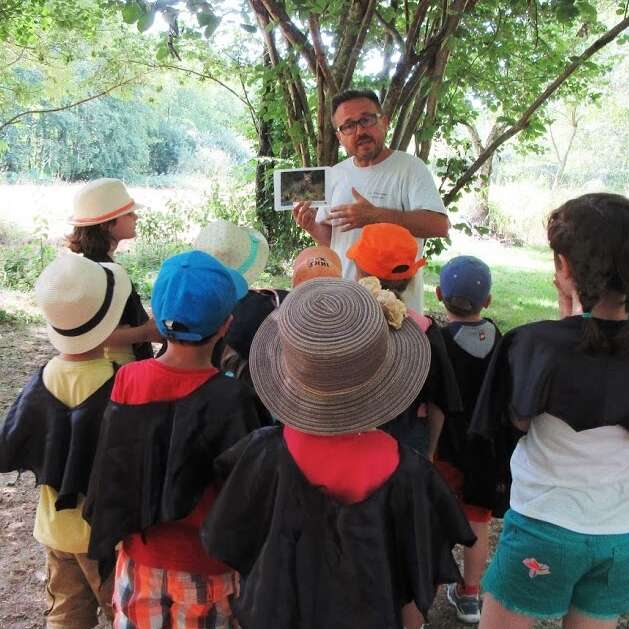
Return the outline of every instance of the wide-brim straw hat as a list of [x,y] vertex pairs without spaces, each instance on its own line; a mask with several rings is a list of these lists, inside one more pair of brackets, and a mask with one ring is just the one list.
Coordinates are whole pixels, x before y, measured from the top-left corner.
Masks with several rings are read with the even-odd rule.
[[88,183],[79,190],[75,196],[74,201],[73,215],[69,218],[69,223],[76,226],[92,226],[113,220],[121,216],[138,210],[144,207],[132,199],[122,180],[111,178],[101,178]]
[[263,322],[252,343],[249,362],[252,379],[257,393],[270,412],[281,422],[307,433],[325,435],[355,433],[375,428],[391,420],[410,407],[418,395],[426,379],[430,364],[430,347],[427,337],[411,319],[406,318],[399,330],[392,330],[387,323],[382,308],[371,293],[356,282],[340,279],[320,278],[305,282],[293,290],[280,307]]
[[269,255],[269,246],[264,236],[258,231],[252,228],[234,224],[222,219],[216,219],[200,230],[193,248],[206,252],[219,260],[225,265],[235,270],[245,277],[249,284],[254,283],[258,276],[265,268]]
[[113,263],[97,263],[76,254],[67,254],[61,256],[46,267],[36,282],[35,291],[36,300],[46,319],[48,336],[53,346],[63,354],[80,354],[96,348],[106,340],[119,324],[122,313],[131,291],[131,283],[126,272],[120,265]]

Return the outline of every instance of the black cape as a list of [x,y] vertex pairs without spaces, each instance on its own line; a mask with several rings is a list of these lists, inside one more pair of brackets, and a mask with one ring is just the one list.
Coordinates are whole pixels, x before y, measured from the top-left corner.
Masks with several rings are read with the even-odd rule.
[[[629,360],[624,356],[603,353],[591,354],[578,349],[584,323],[583,317],[577,316],[555,321],[541,321],[518,327],[505,335],[492,357],[471,423],[469,432],[491,442],[497,459],[500,463],[497,477],[480,474],[476,477],[476,492],[482,492],[488,485],[509,483],[509,461],[520,433],[512,427],[511,418],[531,418],[546,412],[561,419],[577,432],[602,426],[619,425],[629,429],[629,396],[627,390],[629,379]],[[598,320],[602,333],[612,337],[620,331],[624,322]]]
[[437,448],[437,457],[441,460],[446,461],[463,472],[463,498],[466,504],[478,506],[491,510],[494,517],[502,518],[509,505],[510,487],[511,482],[508,460],[517,440],[516,431],[511,425],[502,436],[507,442],[500,444],[498,456],[493,442],[481,436],[469,434],[470,422],[487,372],[493,356],[500,342],[501,334],[494,322],[487,318],[485,319],[494,326],[496,334],[493,349],[484,357],[476,357],[466,351],[455,341],[450,328],[446,326],[440,329],[447,353],[458,384],[462,405],[460,409],[452,409],[446,412],[444,424]]
[[186,397],[173,401],[131,405],[110,403],[105,414],[83,515],[92,527],[88,555],[99,562],[101,575],[104,579],[112,569],[116,544],[132,533],[138,533],[156,524],[179,520],[190,514],[206,489],[214,481],[213,462],[216,457],[259,426],[253,395],[232,378],[218,374]]
[[113,384],[113,377],[79,405],[72,408],[68,407],[52,395],[43,384],[43,367],[27,383],[10,409],[0,429],[0,472],[4,473],[16,470],[33,472],[38,484],[49,485],[59,493],[54,507],[58,510],[76,507],[78,494],[86,494],[104,412],[108,402]]
[[423,446],[428,441],[428,433],[425,421],[417,417],[417,409],[423,403],[433,403],[446,413],[456,413],[463,410],[462,402],[455,373],[450,361],[440,328],[433,322],[426,331],[426,335],[429,341],[431,349],[431,355],[429,372],[424,385],[418,396],[411,406],[403,413],[380,428],[406,445],[418,449],[418,445]]
[[[131,292],[126,302],[119,324],[122,325],[128,325],[132,327],[137,327],[149,320],[149,316],[144,308],[140,297],[134,286],[131,282]],[[136,361],[154,357],[151,343],[146,342],[131,344]],[[90,257],[91,261],[100,262],[112,263],[115,261],[108,256],[103,256],[102,258]]]
[[367,629],[402,628],[401,606],[413,599],[425,615],[434,600],[437,584],[461,580],[450,549],[457,543],[473,544],[475,538],[454,496],[429,462],[405,446],[400,444],[400,463],[393,475],[364,501],[354,504],[343,504],[306,480],[288,452],[279,426],[256,431],[218,459],[216,466],[220,475],[228,477],[202,529],[202,539],[207,552],[241,573],[241,594],[231,605],[239,621],[247,629]]

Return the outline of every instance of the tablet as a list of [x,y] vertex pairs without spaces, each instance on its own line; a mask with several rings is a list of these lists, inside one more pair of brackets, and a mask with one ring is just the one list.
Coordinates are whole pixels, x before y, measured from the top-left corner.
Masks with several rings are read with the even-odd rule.
[[314,168],[284,169],[274,171],[274,207],[276,211],[292,210],[295,202],[310,201],[314,208],[329,204],[329,167],[312,167]]

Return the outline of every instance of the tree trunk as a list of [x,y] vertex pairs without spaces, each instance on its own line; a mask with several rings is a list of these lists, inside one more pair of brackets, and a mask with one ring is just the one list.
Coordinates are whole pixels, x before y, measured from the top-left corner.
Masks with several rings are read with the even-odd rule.
[[[271,183],[272,173],[274,166],[272,143],[271,139],[272,123],[263,112],[259,119],[258,132],[258,145],[255,186],[256,212],[258,219],[263,226],[267,236],[272,239],[274,235],[273,196],[273,191]],[[274,88],[268,79],[263,86],[262,101],[264,109],[264,103],[270,101],[270,94]],[[272,64],[269,52],[265,48],[264,57],[264,64],[266,68],[270,68]]]
[[579,120],[576,115],[576,105],[573,105],[570,111],[570,120],[571,132],[567,146],[563,154],[562,155],[555,140],[552,130],[552,126],[549,126],[549,133],[555,153],[557,159],[558,165],[553,181],[551,190],[555,191],[558,187],[563,177],[567,163],[568,158],[577,132]]
[[[489,210],[489,198],[491,178],[493,170],[493,159],[496,153],[492,153],[479,169],[479,188],[475,195],[474,207],[470,215],[471,222],[476,225],[484,225],[487,221]],[[467,130],[473,145],[477,157],[483,154],[485,147],[491,145],[494,141],[504,130],[504,126],[495,122],[492,127],[484,144],[481,139],[478,131],[472,123],[463,122],[461,123]]]

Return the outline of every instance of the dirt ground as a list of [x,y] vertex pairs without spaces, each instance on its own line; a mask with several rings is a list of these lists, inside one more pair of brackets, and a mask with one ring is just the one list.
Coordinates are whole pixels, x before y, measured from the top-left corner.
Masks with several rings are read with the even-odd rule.
[[[0,474],[0,629],[41,629],[45,626],[43,612],[46,607],[44,589],[46,576],[42,550],[32,536],[32,530],[38,493],[31,474],[24,475],[15,483],[17,474]],[[0,322],[0,353],[2,374],[0,378],[0,416],[4,416],[9,406],[31,373],[52,355],[52,350],[47,341],[43,325],[26,325]],[[446,604],[444,593],[440,592],[430,615],[430,623],[425,629],[462,629],[470,626],[456,622],[453,610]],[[496,520],[492,528],[492,549],[495,545],[501,524]],[[549,629],[559,627],[559,623],[537,623],[536,629]],[[620,629],[629,629],[629,617],[619,624]]]

